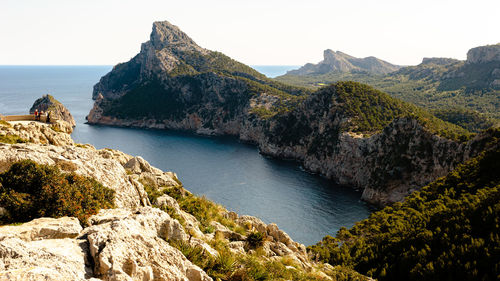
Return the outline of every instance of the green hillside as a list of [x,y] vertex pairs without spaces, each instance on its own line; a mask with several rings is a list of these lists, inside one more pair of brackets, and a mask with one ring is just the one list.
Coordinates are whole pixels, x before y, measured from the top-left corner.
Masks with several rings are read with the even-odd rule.
[[500,130],[490,129],[496,148],[477,157],[460,166],[447,176],[437,180],[406,198],[404,202],[394,204],[372,214],[369,218],[358,223],[350,229],[341,229],[335,238],[328,236],[316,245],[309,248],[319,259],[334,264],[349,266],[359,272],[381,280],[498,280],[500,269],[500,152],[499,146]]
[[387,94],[365,84],[353,82],[338,82],[319,91],[328,91],[335,90],[336,102],[341,105],[347,116],[351,116],[350,130],[356,132],[377,132],[381,130],[396,118],[403,117],[411,117],[417,120],[432,132],[447,138],[457,140],[465,140],[469,137],[469,133],[464,129],[449,123],[444,122],[421,108],[394,98]]

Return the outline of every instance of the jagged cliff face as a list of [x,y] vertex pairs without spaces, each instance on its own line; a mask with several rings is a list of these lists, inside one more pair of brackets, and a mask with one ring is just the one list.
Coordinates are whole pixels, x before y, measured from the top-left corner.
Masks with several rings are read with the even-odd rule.
[[155,78],[162,79],[161,74],[169,73],[181,64],[183,59],[191,53],[195,53],[203,55],[209,54],[209,51],[200,47],[189,37],[177,27],[167,22],[154,22],[153,29],[149,41],[142,44],[140,53],[127,63],[120,64],[114,67],[112,71],[101,79],[99,83],[94,86],[93,99],[96,99],[100,92],[105,99],[114,99],[123,95],[129,90],[140,84],[141,82]]
[[[97,102],[87,118],[89,123],[112,124],[146,127],[185,129],[206,133],[210,132],[236,134],[238,126],[252,96],[260,93],[254,87],[265,87],[270,84],[271,89],[280,92],[262,74],[219,53],[203,49],[176,27],[167,22],[154,22],[150,40],[142,45],[140,53],[129,62],[118,65],[95,85],[93,95]],[[126,104],[135,106],[124,106]]]
[[496,62],[500,62],[500,42],[499,44],[483,46],[474,48],[469,50],[467,54],[467,63],[481,63]]
[[466,143],[461,143],[438,136],[412,118],[398,118],[389,123],[381,132],[368,136],[351,132],[345,127],[350,118],[335,102],[335,92],[319,91],[309,97],[294,110],[271,119],[247,121],[240,132],[240,139],[258,143],[261,153],[280,158],[299,160],[308,171],[321,174],[341,184],[353,186],[363,191],[362,199],[377,205],[384,205],[403,200],[405,196],[436,179],[449,173],[454,167],[493,145],[499,145],[495,135],[496,131],[483,133]]
[[331,72],[340,72],[365,71],[374,74],[385,74],[396,71],[402,67],[400,66],[394,65],[375,57],[357,58],[339,51],[335,52],[329,49],[324,51],[324,60],[316,64],[309,63],[296,70],[287,71],[287,75],[294,75],[323,74]]

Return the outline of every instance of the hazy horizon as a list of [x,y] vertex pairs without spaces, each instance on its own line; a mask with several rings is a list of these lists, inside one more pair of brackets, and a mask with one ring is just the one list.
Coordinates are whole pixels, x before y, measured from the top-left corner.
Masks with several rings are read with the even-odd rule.
[[356,57],[373,56],[397,65],[415,65],[420,63],[423,57],[447,57],[465,60],[467,50],[471,48],[500,42],[497,29],[500,24],[500,18],[496,15],[500,7],[500,0],[478,0],[472,4],[467,1],[435,0],[425,0],[413,3],[394,0],[370,1],[366,0],[346,1],[315,0],[310,2],[277,0],[271,1],[258,0],[250,2],[223,0],[213,2],[199,1],[132,0],[82,1],[47,0],[2,0],[0,4],[0,35],[4,42],[0,46],[0,65],[113,65],[127,61],[139,52],[141,43],[148,41],[153,21],[166,20],[178,26],[202,47],[222,52],[235,59],[249,65],[302,65],[321,61],[324,49],[338,50]]

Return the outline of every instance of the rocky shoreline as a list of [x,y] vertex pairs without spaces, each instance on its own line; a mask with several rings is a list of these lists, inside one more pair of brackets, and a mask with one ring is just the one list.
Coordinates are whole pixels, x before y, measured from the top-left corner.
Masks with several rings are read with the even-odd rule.
[[[382,133],[367,137],[360,136],[349,132],[343,133],[339,136],[338,151],[335,155],[326,156],[308,155],[308,146],[281,146],[268,140],[262,127],[248,126],[249,122],[243,122],[243,125],[214,129],[197,128],[190,125],[190,119],[186,119],[179,123],[175,122],[159,122],[155,120],[122,120],[115,118],[103,118],[96,121],[92,118],[90,124],[123,127],[166,130],[176,130],[192,133],[203,136],[213,136],[230,135],[243,142],[256,145],[261,154],[279,159],[296,161],[308,172],[323,176],[341,185],[349,186],[362,191],[362,200],[377,206],[382,206],[403,200],[405,196],[451,171],[457,165],[479,154],[486,146],[491,133],[485,132],[466,143],[459,143],[435,135],[427,131],[415,120],[405,118],[394,120]],[[385,173],[391,175],[397,172],[398,167],[387,162],[402,160],[407,161],[415,166],[421,165],[421,169],[408,171],[396,179],[386,182],[380,182]],[[392,154],[393,147],[399,145],[402,139],[407,147],[403,153],[394,158]],[[423,151],[419,156],[419,150],[425,145],[429,151]]]
[[[134,157],[113,149],[96,149],[90,145],[75,144],[64,130],[55,130],[48,125],[37,122],[30,122],[26,124],[0,124],[0,135],[19,135],[27,142],[14,144],[0,143],[0,172],[7,170],[11,164],[24,159],[30,159],[40,164],[55,165],[63,170],[94,178],[115,191],[115,209],[105,209],[90,218],[88,227],[82,228],[76,218],[41,218],[19,225],[0,227],[0,254],[2,258],[0,264],[0,280],[202,280],[213,280],[202,269],[192,263],[177,249],[171,246],[169,241],[180,241],[194,247],[199,247],[215,258],[219,252],[212,246],[223,241],[234,255],[248,255],[255,251],[246,247],[247,234],[241,234],[214,220],[209,224],[214,232],[202,232],[199,220],[181,208],[175,199],[164,194],[150,202],[145,184],[152,185],[158,193],[163,189],[178,187],[180,183],[174,173],[162,171],[152,166],[140,157]],[[295,242],[274,224],[267,225],[257,218],[249,216],[240,216],[221,207],[220,215],[238,227],[246,229],[245,233],[260,232],[264,238],[260,254],[264,260],[275,260],[288,259],[297,269],[330,279],[324,272],[329,272],[331,268],[322,269],[324,265],[315,263],[309,258],[304,245]],[[170,215],[161,209],[171,210]],[[67,129],[72,126],[65,122]]]

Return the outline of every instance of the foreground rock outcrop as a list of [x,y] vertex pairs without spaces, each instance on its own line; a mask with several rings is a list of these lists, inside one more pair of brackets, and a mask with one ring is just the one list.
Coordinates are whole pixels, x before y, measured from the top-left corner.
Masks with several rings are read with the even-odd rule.
[[45,218],[37,219],[19,226],[0,226],[0,280],[14,280],[18,281],[27,280],[98,280],[92,278],[92,268],[87,254],[88,248],[86,241],[77,238],[82,230],[79,221],[75,218],[64,217],[59,219]]
[[145,207],[134,211],[121,209],[105,210],[90,219],[92,225],[84,230],[82,235],[88,239],[90,254],[94,262],[94,276],[106,280],[179,280],[202,281],[212,280],[206,273],[186,259],[180,251],[165,242],[170,239],[181,240],[185,238],[181,225],[167,214],[155,208]]
[[123,153],[107,149],[103,150],[97,150],[90,145],[82,146],[76,146],[68,145],[64,146],[44,145],[30,143],[9,145],[0,143],[0,171],[4,171],[8,169],[12,163],[26,159],[30,159],[40,164],[57,165],[63,170],[74,172],[86,176],[95,178],[106,186],[116,191],[115,200],[116,207],[124,207],[131,208],[150,205],[145,192],[141,184],[134,181],[132,177],[128,175],[125,169],[117,159],[126,159],[132,157]]
[[[61,146],[68,145],[73,145],[74,143],[69,134],[72,132],[72,128],[66,121],[57,120],[50,124],[31,121],[16,121],[8,123],[4,123],[0,124],[0,136],[16,138],[18,142],[26,142],[42,144],[48,144]],[[61,134],[61,132],[65,132],[67,134]]]

